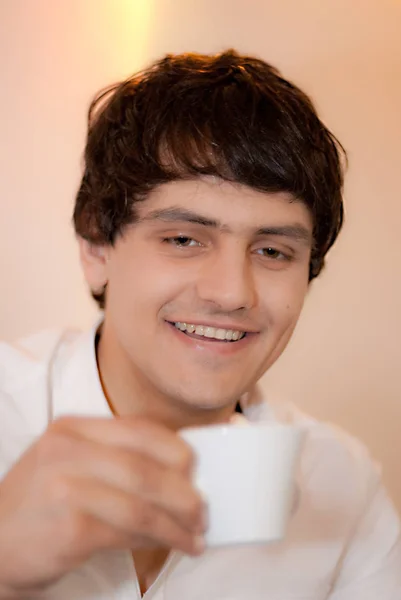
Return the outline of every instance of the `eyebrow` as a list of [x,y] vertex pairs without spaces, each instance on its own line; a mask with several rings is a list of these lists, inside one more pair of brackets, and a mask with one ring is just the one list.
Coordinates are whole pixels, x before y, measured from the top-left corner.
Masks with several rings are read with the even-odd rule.
[[303,226],[297,224],[297,225],[278,226],[262,227],[256,231],[256,237],[269,236],[278,236],[290,238],[307,245],[311,245],[312,241],[312,235],[310,231]]
[[[231,231],[230,227],[215,219],[204,216],[190,210],[180,207],[170,207],[170,208],[154,210],[139,218],[139,222],[152,221],[160,221],[169,223],[184,222],[195,224],[227,232]],[[259,237],[278,236],[292,239],[306,245],[311,245],[312,241],[312,233],[305,227],[298,224],[293,225],[273,226],[264,226],[258,229],[254,233],[255,237]]]
[[172,207],[171,208],[156,210],[150,212],[143,217],[140,217],[139,221],[149,221],[158,220],[168,222],[187,222],[218,229],[222,229],[225,227],[217,220],[205,217],[187,209]]

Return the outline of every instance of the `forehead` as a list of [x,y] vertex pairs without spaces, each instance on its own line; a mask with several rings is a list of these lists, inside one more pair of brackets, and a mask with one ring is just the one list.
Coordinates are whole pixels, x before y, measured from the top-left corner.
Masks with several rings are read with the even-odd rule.
[[227,231],[240,232],[257,229],[264,226],[282,226],[299,224],[311,231],[313,226],[310,212],[304,203],[294,198],[291,194],[283,192],[271,193],[260,192],[246,186],[221,180],[213,177],[206,177],[201,179],[191,180],[180,180],[161,185],[153,190],[145,201],[138,205],[138,217],[145,220],[162,211],[168,214],[168,209],[182,208],[219,223],[220,228]]

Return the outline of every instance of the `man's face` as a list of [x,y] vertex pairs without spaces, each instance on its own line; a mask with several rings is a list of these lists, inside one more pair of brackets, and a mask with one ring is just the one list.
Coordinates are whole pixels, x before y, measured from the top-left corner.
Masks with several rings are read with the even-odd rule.
[[297,322],[308,286],[308,277],[312,238],[312,219],[306,206],[285,194],[268,194],[211,178],[165,184],[154,190],[146,201],[137,205],[139,221],[126,229],[114,246],[105,249],[104,277],[107,282],[107,302],[104,328],[105,342],[112,345],[115,362],[166,397],[195,408],[222,408],[234,402],[255,383],[283,351]]

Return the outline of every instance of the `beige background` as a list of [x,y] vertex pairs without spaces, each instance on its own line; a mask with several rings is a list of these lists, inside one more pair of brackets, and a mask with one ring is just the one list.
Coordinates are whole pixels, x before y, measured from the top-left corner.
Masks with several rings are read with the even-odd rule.
[[99,88],[138,69],[164,52],[189,51],[216,51],[230,46],[259,55],[276,65],[314,97],[322,116],[349,150],[350,166],[346,192],[347,226],[330,256],[326,272],[313,286],[293,342],[264,381],[269,396],[292,400],[319,418],[334,421],[361,437],[384,465],[386,482],[401,509],[401,372],[399,338],[401,327],[401,275],[399,265],[401,253],[400,143],[401,131],[401,3],[394,0],[89,0],[0,0],[1,114],[0,161],[1,232],[0,239],[1,300],[0,337],[7,340],[47,326],[88,326],[96,313],[82,282],[70,219],[79,174],[87,105],[92,94]]

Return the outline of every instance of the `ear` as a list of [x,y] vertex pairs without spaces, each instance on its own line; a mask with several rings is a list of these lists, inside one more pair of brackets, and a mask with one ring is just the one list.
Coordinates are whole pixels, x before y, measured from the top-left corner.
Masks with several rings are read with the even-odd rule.
[[78,237],[80,260],[86,281],[92,292],[96,293],[102,290],[107,283],[108,279],[108,272],[109,246],[103,245],[95,245],[80,237]]

